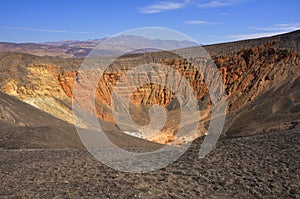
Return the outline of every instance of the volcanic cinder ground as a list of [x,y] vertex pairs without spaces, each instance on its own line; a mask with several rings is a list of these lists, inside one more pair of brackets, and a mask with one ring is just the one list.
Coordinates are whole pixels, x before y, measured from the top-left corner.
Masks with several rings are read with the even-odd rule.
[[2,198],[20,197],[27,198],[64,198],[68,197],[75,198],[83,197],[88,198],[195,198],[203,197],[214,198],[300,198],[299,174],[300,152],[300,131],[298,127],[287,131],[277,132],[256,136],[220,140],[214,150],[206,158],[199,159],[198,152],[201,140],[196,140],[188,151],[179,159],[167,167],[160,170],[144,174],[135,174],[119,172],[97,161],[84,149],[31,149],[0,150],[1,186],[0,194]]

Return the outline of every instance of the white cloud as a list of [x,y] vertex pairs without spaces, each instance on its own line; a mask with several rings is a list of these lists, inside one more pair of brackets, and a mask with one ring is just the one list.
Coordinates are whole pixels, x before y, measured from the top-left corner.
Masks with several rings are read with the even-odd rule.
[[227,1],[217,0],[213,0],[211,1],[199,4],[198,7],[205,8],[210,8],[223,7],[232,5],[231,3]]
[[213,23],[201,20],[191,20],[189,21],[185,21],[186,24],[199,25],[204,25],[213,24]]
[[227,37],[240,40],[247,39],[251,39],[265,37],[273,36],[275,35],[287,33],[292,31],[299,30],[300,28],[300,23],[287,23],[285,24],[275,24],[271,26],[265,27],[257,27],[253,26],[249,27],[250,29],[263,31],[265,32],[261,32],[252,34],[248,34],[232,35],[231,35]]
[[288,32],[296,30],[299,30],[300,28],[300,23],[288,23],[284,24],[275,24],[269,27],[250,27],[251,29],[267,31],[284,31]]
[[[191,5],[197,4],[195,1],[194,3],[190,0],[176,1],[176,2],[169,0],[171,1],[158,1],[157,3],[143,7],[139,9],[140,12],[146,14],[151,14],[158,13],[171,10],[175,10],[184,8]],[[229,6],[236,5],[250,0],[201,0],[199,4],[198,3],[198,7],[205,8],[213,8]],[[221,13],[221,15],[227,15],[227,13]]]
[[263,32],[265,33],[261,33],[247,34],[231,35],[227,37],[237,40],[253,39],[257,38],[268,37],[280,34],[283,34],[287,32]]
[[198,7],[203,8],[216,8],[221,7],[232,6],[240,4],[251,0],[202,0],[202,2],[198,4]]
[[185,0],[187,1],[181,2],[177,2],[165,1],[161,1],[155,4],[140,8],[140,12],[146,14],[151,14],[158,13],[170,10],[182,9],[182,8],[186,7],[189,1]]
[[82,34],[91,34],[91,32],[74,31],[65,30],[61,30],[45,29],[33,28],[23,27],[7,26],[0,26],[0,29],[4,29],[17,30],[34,31],[43,32],[48,32],[61,33],[65,33]]

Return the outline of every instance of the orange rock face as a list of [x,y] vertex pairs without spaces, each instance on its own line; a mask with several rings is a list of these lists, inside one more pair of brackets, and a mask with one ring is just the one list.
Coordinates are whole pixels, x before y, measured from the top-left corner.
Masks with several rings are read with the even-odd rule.
[[71,71],[69,72],[63,72],[59,73],[57,78],[62,88],[68,97],[72,98],[72,94],[73,90],[77,75],[77,71]]
[[[90,91],[94,86],[83,82],[85,81],[98,82],[95,94],[96,113],[99,118],[111,122],[115,122],[111,112],[111,104],[112,92],[117,83],[121,80],[128,71],[141,63],[130,57],[121,60],[113,64],[104,72],[102,77],[96,73],[81,73],[74,69],[68,71],[61,67],[47,64],[34,65],[26,68],[27,72],[27,76],[23,76],[16,78],[8,78],[1,85],[1,90],[56,116],[73,124],[73,115],[70,106],[73,95],[73,91],[75,84],[81,87],[83,91]],[[265,92],[280,86],[277,82],[284,82],[292,77],[296,67],[300,65],[299,54],[282,50],[275,49],[268,45],[241,50],[230,54],[214,57],[212,57],[220,73],[226,88],[226,96],[228,104],[228,110],[233,112],[250,103]],[[166,106],[175,98],[174,92],[170,88],[156,84],[147,84],[137,88],[133,93],[124,91],[123,95],[130,95],[130,102],[137,107],[145,106],[149,107],[155,104]],[[208,95],[208,88],[199,71],[197,71],[191,63],[184,59],[178,58],[157,58],[156,63],[165,65],[177,70],[183,76],[188,80],[195,93],[199,101],[203,101]],[[90,111],[94,108],[89,105],[93,103],[87,93],[83,92],[80,97],[80,103],[85,110]],[[170,135],[164,137],[163,142],[173,140],[172,132]],[[172,76],[171,72],[166,72],[163,76],[164,80]],[[180,85],[181,79],[174,79],[175,83]],[[208,99],[207,104],[208,110],[212,104]],[[146,59],[155,59],[152,57],[142,57],[141,60]],[[154,138],[158,140],[161,138]]]
[[[226,93],[229,106],[229,110],[234,111],[248,103],[263,92],[264,88],[272,86],[272,82],[276,81],[276,78],[280,78],[281,73],[285,70],[286,64],[297,65],[299,58],[295,53],[288,53],[283,50],[276,50],[266,45],[250,49],[241,50],[237,53],[213,58],[218,68],[226,88]],[[114,121],[110,114],[111,95],[115,85],[130,68],[126,65],[121,67],[108,70],[103,74],[103,78],[99,79],[99,83],[97,87],[96,96],[96,100],[103,105],[98,108],[97,114],[102,119]],[[144,105],[149,106],[156,104],[166,106],[175,98],[174,94],[169,88],[155,84],[148,84],[139,88],[133,93],[127,93],[131,95],[131,102],[137,106]],[[188,79],[190,84],[194,90],[197,98],[200,99],[208,94],[208,89],[201,75],[187,60],[177,58],[173,59],[161,59],[159,63],[167,65],[175,69]],[[62,88],[68,97],[72,98],[72,91],[77,75],[76,71],[62,72],[58,75],[58,80]],[[100,77],[91,75],[87,78],[98,78]],[[209,101],[208,106],[212,105]],[[283,67],[279,67],[282,63]]]

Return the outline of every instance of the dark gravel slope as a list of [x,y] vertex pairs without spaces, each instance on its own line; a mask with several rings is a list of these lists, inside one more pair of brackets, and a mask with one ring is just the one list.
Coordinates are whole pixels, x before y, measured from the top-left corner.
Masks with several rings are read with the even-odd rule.
[[195,198],[201,197],[210,198],[300,198],[300,192],[300,130],[296,127],[288,131],[254,136],[220,140],[214,150],[207,157],[198,160],[198,151],[201,140],[196,140],[188,152],[177,161],[164,169],[146,174],[133,174],[118,172],[96,161],[89,153],[82,149],[50,150],[45,149],[35,150],[0,150],[0,157],[0,198],[14,198],[18,197],[31,198],[77,198],[81,197],[88,198]]

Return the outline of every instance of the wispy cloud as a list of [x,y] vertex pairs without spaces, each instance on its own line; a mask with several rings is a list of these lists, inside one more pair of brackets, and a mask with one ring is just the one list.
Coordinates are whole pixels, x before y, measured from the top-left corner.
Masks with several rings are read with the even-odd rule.
[[200,20],[188,20],[190,21],[185,21],[185,24],[200,25],[205,25],[214,24],[214,23],[206,21]]
[[[239,4],[243,2],[250,1],[248,0],[201,0],[200,3],[194,2],[190,0],[185,0],[181,1],[158,1],[157,3],[143,7],[139,9],[140,12],[146,14],[150,14],[159,13],[171,10],[176,10],[184,8],[193,5],[197,5],[198,3],[198,7],[203,8],[213,8],[229,6],[235,5]],[[222,13],[225,15],[228,13]]]
[[299,30],[300,28],[300,23],[286,23],[284,24],[275,24],[271,26],[266,27],[262,27],[250,26],[249,29],[256,30],[265,31],[263,32],[255,33],[251,34],[247,34],[233,35],[228,36],[229,38],[241,40],[246,39],[251,39],[265,37],[273,36],[275,35],[287,33],[292,31]]
[[237,5],[243,3],[247,1],[250,1],[248,0],[204,0],[198,4],[198,7],[203,8],[216,8],[221,7],[232,6]]
[[252,26],[250,27],[251,29],[267,31],[285,31],[289,32],[290,31],[299,30],[300,28],[300,23],[287,23],[285,24],[276,24],[272,26],[268,27],[258,27]]
[[65,30],[61,30],[45,29],[33,28],[23,27],[7,26],[0,26],[0,29],[18,30],[30,31],[45,32],[61,33],[65,33],[80,34],[93,34],[90,32],[75,31]]
[[232,35],[228,36],[228,38],[229,38],[237,40],[239,40],[252,39],[264,37],[268,37],[280,34],[283,34],[287,32],[265,32],[263,33],[246,34]]
[[158,13],[166,11],[173,10],[181,9],[187,6],[189,2],[188,0],[181,2],[162,1],[161,1],[155,4],[140,8],[140,12],[146,14],[151,14]]
[[212,1],[200,3],[198,6],[199,7],[206,8],[210,8],[223,7],[231,5],[230,2],[223,1],[219,0],[212,0]]

